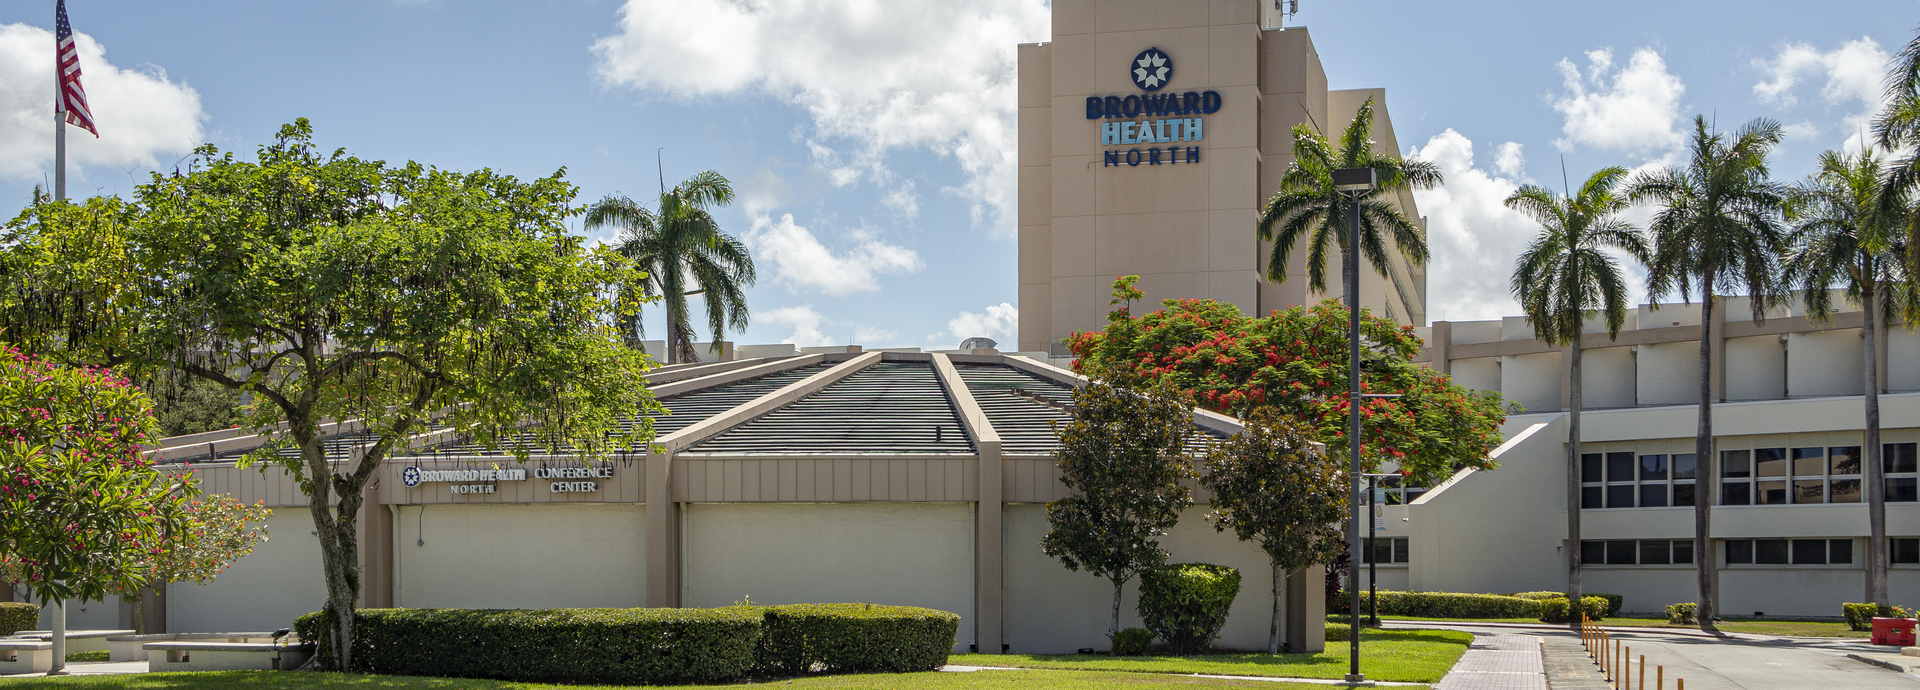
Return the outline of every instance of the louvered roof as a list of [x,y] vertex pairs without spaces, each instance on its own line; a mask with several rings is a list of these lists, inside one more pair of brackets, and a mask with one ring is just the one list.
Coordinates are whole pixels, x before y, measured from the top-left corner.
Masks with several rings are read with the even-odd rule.
[[687,448],[684,453],[738,454],[743,453],[816,454],[885,452],[890,453],[973,453],[974,446],[930,361],[876,362],[801,399]]

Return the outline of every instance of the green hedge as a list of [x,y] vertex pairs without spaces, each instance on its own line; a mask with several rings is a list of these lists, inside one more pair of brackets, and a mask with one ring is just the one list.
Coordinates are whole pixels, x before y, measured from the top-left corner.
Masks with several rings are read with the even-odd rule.
[[1143,628],[1126,628],[1111,636],[1111,647],[1110,654],[1117,657],[1124,656],[1137,656],[1149,651],[1154,637],[1153,633]]
[[[738,679],[752,670],[762,629],[761,614],[739,607],[715,609],[560,609],[538,610],[358,609],[352,670],[362,672],[536,682],[615,684],[719,683]],[[298,618],[296,625],[302,640],[321,640],[322,659],[332,657],[324,612]]]
[[1693,625],[1698,623],[1696,616],[1697,604],[1693,602],[1670,604],[1665,608],[1669,625]]
[[[1569,600],[1562,596],[1544,600],[1539,602],[1541,608],[1540,621],[1550,623],[1574,623],[1574,613],[1570,611]],[[1609,602],[1601,596],[1583,596],[1581,605],[1590,620],[1603,620]]]
[[944,665],[956,641],[959,615],[926,608],[861,604],[804,604],[752,608],[762,612],[765,632],[759,639],[756,668],[764,673],[798,674],[816,671],[837,672],[879,671],[902,672],[934,670]]
[[[944,666],[955,642],[960,616],[932,609],[861,604],[810,604],[781,606],[739,606],[710,609],[562,609],[540,610],[358,609],[352,669],[359,672],[519,681],[634,685],[733,682],[751,673],[796,674],[811,672],[924,671]],[[295,626],[302,640],[318,640],[322,660],[331,659],[326,613],[302,615]]]
[[1210,646],[1223,626],[1241,584],[1241,574],[1232,567],[1201,563],[1179,563],[1153,568],[1140,573],[1141,580],[1138,610],[1146,628],[1168,644],[1173,655],[1184,655],[1203,651]]
[[[1591,592],[1584,592],[1581,597],[1601,597],[1607,601],[1607,606],[1604,612],[1604,617],[1618,617],[1623,601],[1623,595]],[[1544,601],[1557,598],[1562,599],[1566,598],[1566,592],[1538,591],[1514,593],[1511,596],[1539,601]]]
[[0,636],[10,635],[21,630],[30,630],[36,628],[40,609],[36,605],[20,602],[0,602]]
[[[1380,590],[1377,614],[1437,618],[1537,618],[1540,614],[1540,602],[1513,596],[1435,592],[1401,592]],[[1369,609],[1369,593],[1361,592],[1360,605],[1363,612]],[[1347,594],[1341,593],[1340,602],[1345,605]],[[1344,612],[1346,606],[1339,606],[1339,612]]]
[[1350,642],[1351,625],[1343,623],[1327,622],[1325,628],[1325,640],[1328,642]]

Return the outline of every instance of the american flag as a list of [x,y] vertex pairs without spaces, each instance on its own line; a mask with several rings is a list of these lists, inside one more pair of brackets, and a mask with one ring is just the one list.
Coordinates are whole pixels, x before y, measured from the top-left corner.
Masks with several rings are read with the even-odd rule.
[[57,18],[56,25],[58,81],[60,92],[57,97],[56,109],[65,112],[66,123],[78,126],[99,137],[87,103],[85,93],[80,81],[81,72],[77,54],[77,49],[64,7],[64,0],[57,0]]

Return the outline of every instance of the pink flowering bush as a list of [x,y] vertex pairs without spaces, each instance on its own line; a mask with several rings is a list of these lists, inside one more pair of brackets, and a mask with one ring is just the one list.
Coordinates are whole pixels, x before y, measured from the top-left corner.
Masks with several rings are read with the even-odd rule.
[[66,599],[99,600],[112,593],[136,589],[152,579],[151,564],[188,539],[191,502],[199,496],[189,477],[157,471],[140,453],[141,444],[154,436],[151,401],[125,378],[105,368],[72,368],[29,357],[10,347],[0,349],[0,568],[10,580],[26,582],[40,600]]

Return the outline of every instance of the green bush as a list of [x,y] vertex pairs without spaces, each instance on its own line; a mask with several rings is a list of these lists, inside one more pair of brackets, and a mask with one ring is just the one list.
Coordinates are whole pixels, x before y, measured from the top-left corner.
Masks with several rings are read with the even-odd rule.
[[959,615],[926,608],[861,604],[801,604],[752,608],[763,613],[765,633],[759,637],[756,668],[761,672],[794,675],[816,671],[835,672],[884,671],[895,672],[928,671],[944,666],[956,641]]
[[[747,674],[755,665],[755,649],[762,633],[762,613],[744,606],[714,609],[567,609],[533,610],[358,609],[352,670],[360,672],[541,682],[609,684],[665,684],[730,682]],[[322,640],[319,652],[323,659],[332,658],[325,612],[300,616],[295,625],[302,640]]]
[[1328,622],[1325,628],[1325,640],[1328,642],[1346,642],[1350,641],[1351,626],[1347,624]]
[[1138,656],[1149,650],[1154,637],[1151,631],[1141,628],[1126,628],[1111,637],[1112,644],[1111,649],[1111,656]]
[[1903,607],[1868,603],[1843,603],[1843,617],[1852,631],[1869,631],[1872,626],[1872,617],[1914,618],[1914,611]]
[[[1582,598],[1591,597],[1601,597],[1607,601],[1607,606],[1604,612],[1605,617],[1618,617],[1623,601],[1623,595],[1587,592],[1582,594]],[[1510,596],[1538,601],[1543,601],[1558,598],[1562,599],[1566,598],[1566,592],[1540,591],[1514,593]]]
[[1693,602],[1670,604],[1665,608],[1669,624],[1680,625],[1692,625],[1698,622],[1696,616],[1697,604]]
[[10,635],[21,630],[30,630],[36,627],[40,610],[38,606],[29,603],[15,602],[0,602],[0,636]]
[[1146,628],[1168,644],[1173,654],[1182,655],[1199,652],[1209,647],[1223,626],[1233,601],[1240,588],[1241,576],[1235,568],[1201,563],[1182,563],[1165,565],[1142,572],[1138,610]]
[[[1540,603],[1533,600],[1504,595],[1433,592],[1411,592],[1379,591],[1377,614],[1388,615],[1439,618],[1538,618],[1540,614]],[[1364,612],[1369,608],[1369,594],[1362,591],[1360,606]],[[1343,592],[1339,599],[1343,605],[1348,598]],[[1345,613],[1345,605],[1337,608],[1336,612]]]
[[[1563,596],[1557,598],[1547,599],[1539,602],[1541,609],[1540,620],[1549,623],[1573,623],[1574,613],[1570,612],[1568,600]],[[1586,612],[1589,619],[1597,621],[1603,619],[1609,602],[1601,596],[1583,596],[1581,606]]]

